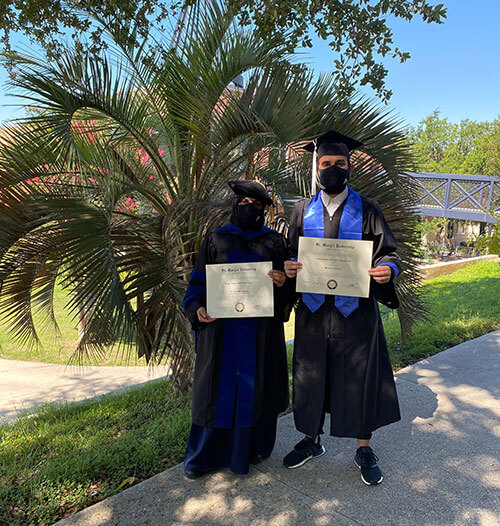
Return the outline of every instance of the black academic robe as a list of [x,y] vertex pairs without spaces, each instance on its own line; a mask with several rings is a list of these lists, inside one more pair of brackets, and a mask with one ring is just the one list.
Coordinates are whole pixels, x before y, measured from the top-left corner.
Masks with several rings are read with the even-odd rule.
[[[295,332],[293,366],[293,404],[295,423],[298,430],[310,436],[315,436],[319,431],[323,411],[331,413],[331,435],[342,437],[361,437],[378,428],[401,419],[393,375],[377,301],[382,301],[392,309],[399,305],[392,281],[385,285],[376,284],[372,278],[369,298],[360,298],[358,308],[346,318],[335,307],[333,295],[325,295],[325,302],[314,314],[303,302],[300,293],[295,318]],[[396,252],[396,242],[379,206],[374,200],[361,196],[363,212],[362,239],[374,241],[373,266],[383,263],[392,263],[400,270],[400,260]],[[303,236],[303,217],[311,199],[307,199],[296,203],[292,213],[288,235],[292,257],[297,257],[299,235]],[[331,220],[323,205],[325,238],[337,238],[341,216],[345,205],[345,200]]]
[[[187,316],[197,334],[196,357],[193,385],[192,406],[192,420],[195,425],[218,428],[247,427],[276,416],[287,408],[289,399],[288,372],[283,323],[285,319],[289,296],[285,289],[274,286],[275,316],[233,320],[229,319],[218,319],[211,323],[199,323],[196,313],[198,307],[206,306],[205,269],[206,264],[241,262],[271,261],[274,270],[283,270],[285,261],[289,256],[287,242],[284,236],[265,227],[258,232],[244,231],[230,224],[207,235],[198,255],[183,304]],[[247,399],[253,393],[253,402]],[[249,342],[255,343],[245,349]]]

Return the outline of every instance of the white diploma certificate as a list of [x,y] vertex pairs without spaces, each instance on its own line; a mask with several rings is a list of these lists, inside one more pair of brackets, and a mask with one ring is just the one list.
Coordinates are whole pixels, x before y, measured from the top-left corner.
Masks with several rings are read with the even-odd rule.
[[272,262],[266,262],[221,264],[206,265],[207,289],[207,314],[215,318],[274,317],[273,283],[268,273],[272,268]]
[[367,271],[371,268],[373,247],[373,241],[357,240],[329,239],[307,237],[300,237],[298,247],[298,261],[303,264],[303,268],[298,270],[297,274],[296,291],[300,292],[361,297],[365,298],[369,296],[370,284],[370,277]]

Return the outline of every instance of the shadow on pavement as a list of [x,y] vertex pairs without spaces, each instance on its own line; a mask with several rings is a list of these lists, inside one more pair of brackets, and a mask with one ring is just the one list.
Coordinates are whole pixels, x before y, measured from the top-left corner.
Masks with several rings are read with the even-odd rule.
[[294,429],[292,414],[280,419],[277,444],[271,458],[258,465],[248,476],[236,476],[226,471],[217,473],[197,481],[189,481],[183,477],[182,466],[177,466],[63,521],[58,524],[105,525],[270,525],[331,525],[458,526],[493,526],[500,523],[499,405],[494,395],[498,382],[500,332],[496,332],[476,348],[468,343],[402,370],[396,377],[403,418],[396,424],[377,430],[372,442],[386,477],[382,485],[368,488],[361,481],[353,460],[356,445],[353,439],[323,438],[327,454],[295,470],[282,468],[282,458],[301,437]]

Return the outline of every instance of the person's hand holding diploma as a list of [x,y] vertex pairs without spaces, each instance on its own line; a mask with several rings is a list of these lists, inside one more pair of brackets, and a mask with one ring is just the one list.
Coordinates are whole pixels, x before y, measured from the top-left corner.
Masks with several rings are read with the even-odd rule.
[[392,276],[392,272],[390,267],[386,265],[381,265],[376,267],[375,267],[368,270],[368,274],[378,283],[387,283],[391,280]]
[[302,263],[295,261],[291,260],[287,260],[284,264],[286,276],[291,279],[295,278],[297,273],[297,270],[302,268]]
[[281,287],[284,285],[286,278],[285,274],[283,271],[275,270],[271,270],[268,274],[269,276],[273,282],[277,287]]
[[197,312],[198,320],[203,323],[209,323],[215,321],[216,319],[209,316],[206,311],[205,306],[204,308],[203,306],[198,308]]

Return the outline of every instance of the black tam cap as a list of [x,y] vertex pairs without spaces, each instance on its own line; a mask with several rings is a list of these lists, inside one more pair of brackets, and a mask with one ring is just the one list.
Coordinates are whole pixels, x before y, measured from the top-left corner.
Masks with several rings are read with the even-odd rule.
[[250,197],[258,200],[265,205],[271,205],[274,203],[263,185],[255,181],[243,180],[236,180],[234,181],[230,181],[228,184],[235,194],[239,196]]
[[363,143],[355,139],[351,138],[333,130],[331,130],[322,135],[315,140],[304,146],[304,149],[312,153],[316,150],[318,159],[325,155],[345,155],[349,160],[349,152],[363,146]]

